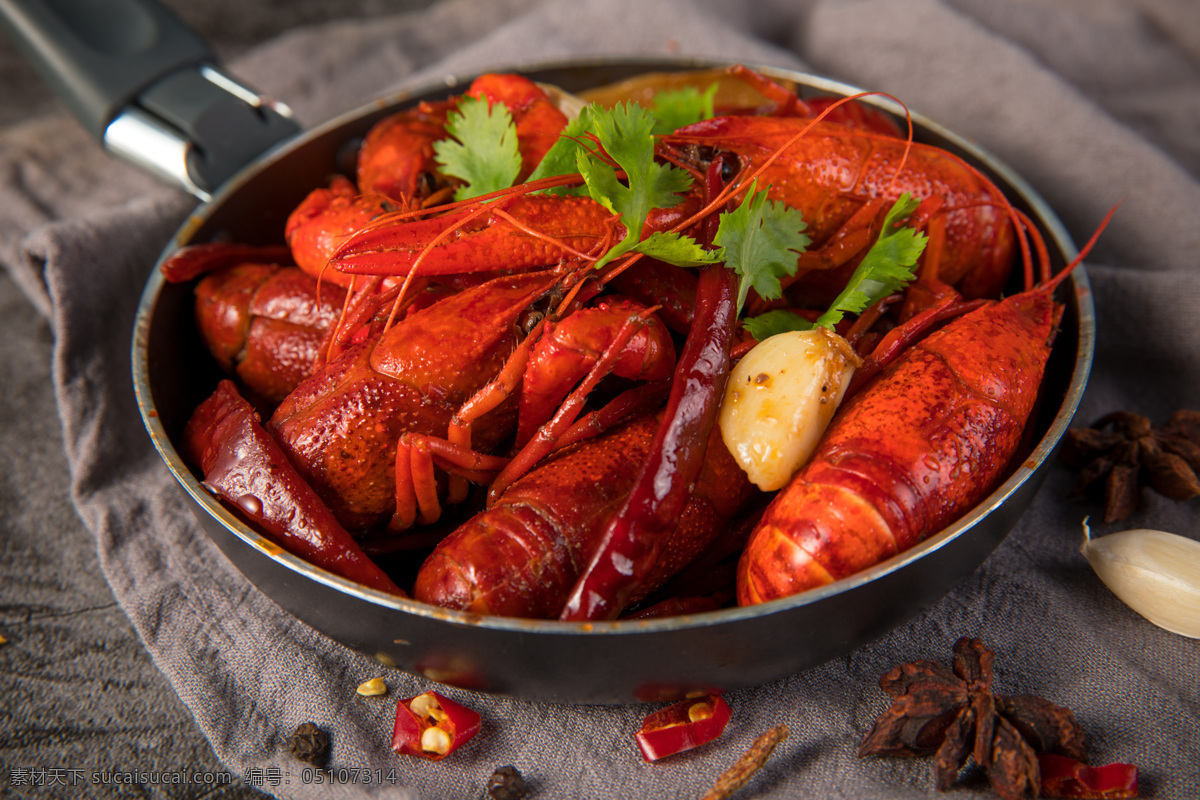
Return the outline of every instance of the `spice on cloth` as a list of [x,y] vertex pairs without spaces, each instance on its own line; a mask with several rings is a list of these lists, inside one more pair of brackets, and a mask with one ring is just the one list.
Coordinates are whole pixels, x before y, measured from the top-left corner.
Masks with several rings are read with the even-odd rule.
[[1085,519],[1083,526],[1085,537],[1081,550],[1098,577],[1125,604],[1154,624],[1170,632],[1200,640],[1200,541],[1164,531],[1137,529],[1110,534],[1093,539]]
[[1039,758],[1042,797],[1055,798],[1081,798],[1085,800],[1126,800],[1138,797],[1138,770],[1135,765],[1115,763],[1097,767],[1092,767],[1070,758],[1053,754],[1041,754]]
[[327,765],[330,746],[330,736],[328,732],[319,728],[313,722],[305,722],[298,726],[287,741],[289,749],[293,756],[300,760],[322,769]]
[[1031,791],[1036,797],[1039,785],[1038,753],[1055,753],[1083,761],[1086,751],[1085,736],[1070,710],[1033,695],[1003,696],[991,692],[993,653],[978,639],[963,637],[955,644],[953,669],[937,662],[918,661],[898,666],[880,679],[881,689],[893,698],[891,706],[880,715],[859,749],[858,756],[935,756],[935,772],[938,790],[950,789],[969,757],[986,772],[992,788],[1005,800],[1018,800]]
[[514,765],[506,765],[497,768],[489,779],[487,785],[487,795],[492,800],[521,800],[526,797],[528,786],[520,771]]
[[416,696],[398,700],[393,735],[392,748],[395,752],[439,761],[478,734],[481,724],[480,714],[435,691],[428,691]]
[[779,724],[758,737],[747,751],[727,770],[720,776],[712,788],[700,800],[727,800],[739,789],[766,763],[778,744],[788,737],[789,730],[786,724]]
[[1139,506],[1143,486],[1148,485],[1161,495],[1177,501],[1187,501],[1200,495],[1200,411],[1183,409],[1174,411],[1162,426],[1154,427],[1146,417],[1127,411],[1118,411],[1106,415],[1089,427],[1075,427],[1067,431],[1060,454],[1063,463],[1081,470],[1071,495],[1077,496],[1103,479],[1105,503],[1104,523],[1124,520]]
[[387,686],[383,678],[376,677],[364,682],[357,687],[357,694],[364,696],[378,696],[386,694],[388,690]]
[[654,712],[645,717],[639,731],[634,735],[645,761],[650,762],[704,745],[718,738],[723,732],[731,717],[731,708],[721,695],[707,695],[676,703]]

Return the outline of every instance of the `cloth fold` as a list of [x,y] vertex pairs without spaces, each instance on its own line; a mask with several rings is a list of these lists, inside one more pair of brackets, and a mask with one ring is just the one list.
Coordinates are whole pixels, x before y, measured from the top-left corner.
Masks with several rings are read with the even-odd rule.
[[[285,775],[288,781],[254,783],[265,792],[285,798],[477,797],[495,766],[515,763],[543,797],[697,797],[764,729],[784,721],[793,733],[745,793],[745,797],[936,797],[928,761],[859,760],[854,751],[886,701],[875,681],[895,664],[922,658],[946,661],[958,636],[980,636],[996,653],[1000,691],[1038,694],[1073,709],[1090,737],[1094,762],[1139,762],[1157,798],[1190,798],[1200,793],[1200,650],[1197,642],[1158,630],[1122,605],[1097,581],[1078,552],[1081,519],[1099,508],[1067,497],[1074,476],[1057,466],[1012,533],[977,572],[912,621],[837,660],[763,687],[730,693],[735,718],[720,743],[661,764],[645,765],[631,738],[647,708],[558,706],[444,690],[484,713],[484,732],[471,747],[440,763],[398,758],[389,751],[393,700],[431,688],[426,680],[389,669],[314,632],[258,592],[202,533],[140,426],[130,381],[128,350],[137,299],[155,258],[194,203],[102,154],[79,130],[56,119],[33,120],[0,134],[0,260],[55,331],[53,381],[78,513],[93,535],[106,580],[151,654],[224,764],[241,776]],[[803,67],[893,95],[1001,157],[1048,199],[1078,243],[1086,240],[1112,204],[1123,203],[1087,264],[1100,320],[1096,363],[1079,422],[1125,407],[1160,421],[1174,407],[1200,408],[1200,333],[1191,321],[1200,290],[1197,162],[1200,121],[1200,62],[1186,0],[1057,2],[1026,0],[1001,7],[975,0],[858,0],[729,4],[708,0],[577,0],[500,0],[490,3],[445,0],[422,12],[296,29],[231,64],[231,71],[292,105],[307,125],[432,77],[576,55],[680,54]],[[332,766],[373,770],[384,779],[314,783],[288,753],[283,739],[308,719],[333,731]],[[1196,537],[1199,509],[1150,494],[1129,527],[1154,527]],[[358,698],[355,686],[382,673],[391,690],[384,698]],[[957,797],[989,797],[985,780],[969,772]],[[1095,72],[1120,45],[1127,68]]]

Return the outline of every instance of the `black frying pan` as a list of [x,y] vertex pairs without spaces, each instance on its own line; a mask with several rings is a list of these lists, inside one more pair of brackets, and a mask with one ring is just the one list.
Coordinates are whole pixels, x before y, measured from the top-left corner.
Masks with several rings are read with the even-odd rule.
[[[953,526],[885,563],[823,588],[759,606],[651,621],[583,624],[481,617],[386,596],[325,572],[285,552],[243,524],[206,491],[173,446],[190,412],[213,388],[219,374],[193,331],[191,286],[166,284],[155,269],[142,297],[133,338],[133,371],[140,412],[156,448],[186,494],[204,530],[251,582],[290,613],[345,645],[373,655],[386,664],[460,687],[558,702],[602,703],[668,699],[694,691],[738,688],[776,680],[854,650],[920,612],[973,572],[1007,534],[1032,499],[1083,395],[1094,350],[1094,317],[1086,275],[1078,268],[1063,292],[1066,311],[1047,373],[1039,415],[1033,422],[1035,447],[1004,484]],[[379,100],[300,135],[278,108],[224,82],[207,48],[158,7],[146,6],[132,23],[141,34],[109,49],[136,51],[157,72],[138,80],[127,76],[92,87],[70,105],[109,147],[114,119],[150,116],[166,138],[182,143],[167,164],[150,167],[206,200],[167,244],[164,255],[186,244],[226,239],[256,244],[280,243],[287,213],[311,190],[339,171],[352,176],[355,145],[374,123],[409,103],[445,97],[472,79],[467,76]],[[954,151],[982,170],[1042,229],[1058,268],[1075,255],[1075,248],[1055,215],[1022,179],[985,152],[916,114],[916,138]],[[0,0],[10,30],[40,53],[33,61],[52,68],[93,44],[45,4]],[[720,67],[712,62],[656,59],[597,59],[511,68],[574,92],[648,71]],[[851,94],[857,89],[819,77],[759,67],[770,76],[795,81],[804,92]],[[110,54],[92,52],[81,70],[51,80],[59,90],[74,91]],[[178,35],[189,44],[182,59],[159,44]],[[230,131],[245,123],[251,127],[244,141]],[[119,88],[103,101],[109,83]]]

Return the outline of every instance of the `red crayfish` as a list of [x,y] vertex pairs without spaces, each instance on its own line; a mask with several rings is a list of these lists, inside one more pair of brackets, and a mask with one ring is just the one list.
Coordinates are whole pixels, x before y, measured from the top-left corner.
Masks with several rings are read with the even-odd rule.
[[[978,300],[999,294],[1029,226],[985,177],[948,152],[910,141],[888,117],[854,101],[804,100],[748,69],[730,73],[761,92],[760,106],[729,108],[657,139],[654,158],[694,178],[669,205],[648,209],[640,233],[684,234],[711,248],[718,215],[761,185],[770,199],[802,212],[810,239],[775,300],[748,293],[746,310],[813,306],[841,288],[880,233],[884,212],[905,192],[922,199],[906,223],[927,233],[929,244],[898,315],[883,301],[846,326],[865,363],[812,460],[769,507],[731,455],[716,423],[731,365],[755,343],[739,326],[738,277],[720,262],[688,270],[635,254],[603,258],[629,236],[627,217],[593,198],[546,192],[584,183],[581,174],[528,179],[560,137],[568,119],[541,88],[516,75],[484,75],[464,94],[508,109],[520,144],[517,184],[453,203],[464,183],[436,155],[464,98],[420,105],[383,121],[364,141],[354,182],[343,176],[310,194],[287,221],[285,250],[206,245],[183,251],[163,268],[176,280],[219,269],[198,284],[198,321],[221,365],[237,375],[265,422],[225,383],[189,424],[186,449],[215,491],[286,545],[304,540],[306,557],[339,574],[397,594],[403,590],[373,572],[369,553],[433,547],[410,588],[419,600],[482,613],[581,620],[610,619],[656,599],[655,590],[713,548],[744,549],[736,592],[739,603],[760,602],[852,573],[912,544],[962,515],[1002,479],[1015,455],[1038,389],[1058,311],[1049,293],[1059,279],[1000,303]],[[315,509],[301,534],[286,532],[288,502]],[[273,282],[294,286],[294,312],[274,300]],[[913,419],[894,416],[898,398],[925,403]],[[249,497],[265,483],[285,486],[285,499]],[[238,428],[244,464],[234,464],[229,429]],[[291,325],[297,338],[259,338]],[[594,138],[587,142],[600,159],[609,157]],[[948,420],[946,429],[929,430],[930,418]]]

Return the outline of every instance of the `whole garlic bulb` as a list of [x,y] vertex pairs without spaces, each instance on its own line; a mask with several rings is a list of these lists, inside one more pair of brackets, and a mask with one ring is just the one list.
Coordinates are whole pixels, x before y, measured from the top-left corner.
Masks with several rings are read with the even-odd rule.
[[1200,542],[1178,535],[1156,530],[1138,529],[1107,535],[1093,539],[1085,519],[1083,524],[1085,539],[1081,549],[1096,573],[1111,591],[1131,608],[1159,627],[1190,638],[1200,638]]

